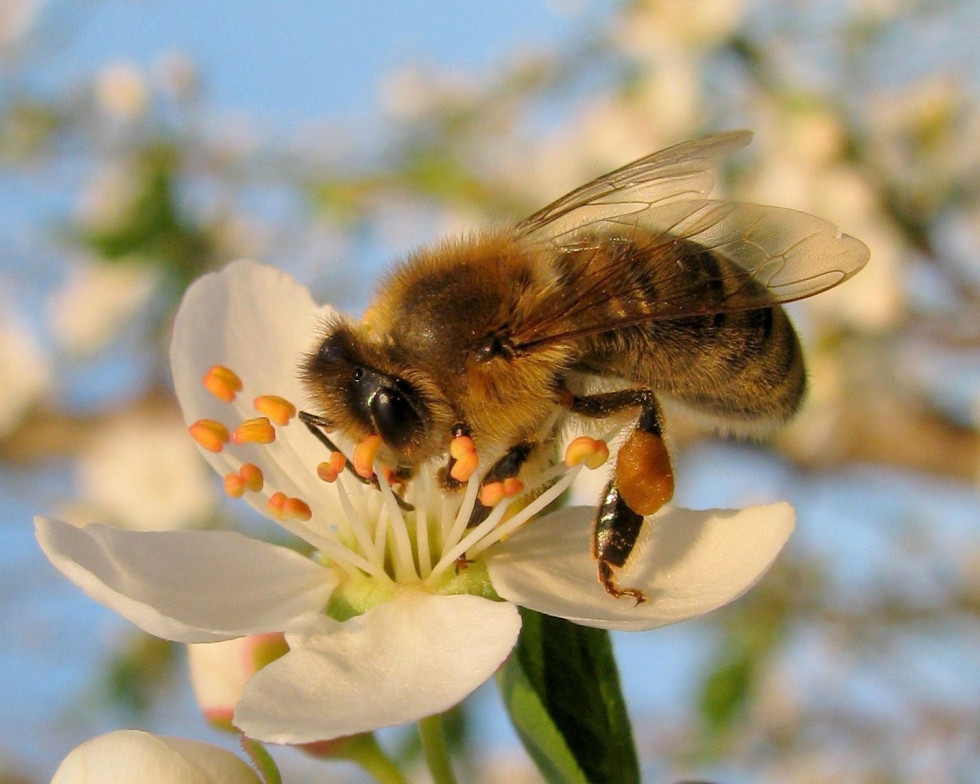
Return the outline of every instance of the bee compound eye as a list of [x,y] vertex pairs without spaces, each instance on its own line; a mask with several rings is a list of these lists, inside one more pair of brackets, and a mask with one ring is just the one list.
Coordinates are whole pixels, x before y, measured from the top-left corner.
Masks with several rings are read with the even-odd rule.
[[386,444],[396,450],[403,450],[409,446],[413,438],[423,427],[422,419],[417,410],[402,392],[392,387],[384,386],[379,388],[371,398],[369,404],[373,421],[380,435]]

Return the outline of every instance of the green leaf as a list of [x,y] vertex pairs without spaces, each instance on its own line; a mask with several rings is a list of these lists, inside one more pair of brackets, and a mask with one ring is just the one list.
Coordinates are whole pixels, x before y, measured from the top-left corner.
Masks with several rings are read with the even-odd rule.
[[556,784],[636,784],[640,782],[639,766],[608,633],[522,609],[523,627],[515,650],[498,675],[498,683],[512,721],[528,752],[547,781]]

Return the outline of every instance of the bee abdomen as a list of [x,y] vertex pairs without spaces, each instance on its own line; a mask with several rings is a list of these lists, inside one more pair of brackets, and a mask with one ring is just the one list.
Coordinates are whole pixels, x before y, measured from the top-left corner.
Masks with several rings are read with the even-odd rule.
[[[616,244],[615,253],[631,255],[629,295],[609,298],[607,314],[611,322],[654,314],[648,323],[607,331],[591,337],[591,348],[580,365],[593,372],[613,372],[730,421],[782,421],[791,417],[800,406],[805,390],[805,373],[800,343],[785,311],[777,304],[740,308],[735,302],[767,302],[766,290],[739,266],[719,254],[691,241],[676,240],[646,244],[623,242]],[[702,313],[675,318],[668,317],[672,308],[682,313]],[[621,257],[616,266],[623,269]]]

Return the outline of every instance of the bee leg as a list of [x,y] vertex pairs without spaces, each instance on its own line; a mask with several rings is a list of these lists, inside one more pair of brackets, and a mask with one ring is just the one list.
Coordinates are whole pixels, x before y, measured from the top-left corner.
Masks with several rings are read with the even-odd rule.
[[663,415],[655,396],[648,390],[638,389],[581,397],[572,395],[565,390],[560,402],[576,414],[602,418],[626,407],[641,406],[641,412],[636,425],[620,448],[613,476],[602,497],[594,520],[593,557],[597,560],[599,579],[608,593],[616,597],[628,595],[640,602],[646,598],[638,589],[620,589],[616,584],[612,570],[625,564],[636,542],[644,517],[655,513],[672,497],[674,489],[673,472],[663,436]]
[[604,492],[594,522],[592,548],[592,555],[597,563],[599,580],[608,594],[616,598],[627,596],[634,598],[637,604],[645,601],[646,597],[640,589],[620,588],[617,584],[613,569],[623,566],[631,553],[643,524],[643,516],[632,510],[623,500],[615,481],[611,479]]
[[[482,480],[480,497],[476,501],[468,523],[468,528],[477,525],[488,517],[494,505],[503,498],[519,493],[524,488],[516,478],[538,444],[532,441],[522,441],[511,448],[491,466]],[[498,496],[491,502],[487,496]]]
[[[304,411],[300,411],[298,417],[312,434],[332,453],[341,451],[332,441],[324,431],[333,425],[323,417]],[[355,471],[350,461],[345,461],[345,468],[350,474],[363,484],[369,484],[379,489],[377,478],[367,478],[362,476]],[[390,480],[396,482],[406,481],[411,478],[411,469],[399,467],[395,469]],[[414,507],[402,499],[398,493],[394,493],[395,500],[403,511],[412,511]]]

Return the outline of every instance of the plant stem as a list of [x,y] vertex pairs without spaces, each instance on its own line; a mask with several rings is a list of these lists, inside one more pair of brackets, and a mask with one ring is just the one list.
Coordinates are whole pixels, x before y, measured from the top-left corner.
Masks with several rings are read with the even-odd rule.
[[443,729],[442,715],[435,715],[420,720],[418,724],[420,738],[424,755],[433,779],[434,784],[456,784],[456,778],[452,768],[451,761]]
[[387,754],[372,734],[366,733],[351,739],[351,741],[340,756],[348,759],[356,763],[376,780],[380,784],[410,784],[408,780],[396,764]]

